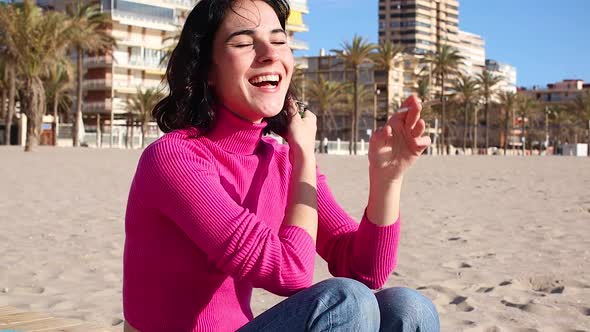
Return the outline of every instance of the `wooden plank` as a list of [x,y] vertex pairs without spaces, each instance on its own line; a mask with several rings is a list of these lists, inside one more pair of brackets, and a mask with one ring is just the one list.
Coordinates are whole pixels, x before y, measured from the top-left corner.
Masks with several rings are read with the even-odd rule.
[[22,312],[20,313],[16,313],[4,315],[0,317],[0,322],[5,324],[22,323],[35,321],[45,319],[51,318],[51,316],[45,314],[33,312]]
[[1,329],[12,329],[22,331],[32,332],[41,331],[45,331],[59,329],[81,325],[85,322],[82,321],[69,319],[54,318],[50,318],[29,322],[25,322],[3,325]]

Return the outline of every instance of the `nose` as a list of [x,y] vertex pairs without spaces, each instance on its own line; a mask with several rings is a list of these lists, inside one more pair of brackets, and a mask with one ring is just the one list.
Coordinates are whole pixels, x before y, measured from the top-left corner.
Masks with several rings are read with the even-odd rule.
[[280,58],[279,57],[278,53],[274,46],[270,42],[266,41],[258,44],[258,46],[256,50],[257,52],[257,61],[260,63],[271,63],[276,61]]

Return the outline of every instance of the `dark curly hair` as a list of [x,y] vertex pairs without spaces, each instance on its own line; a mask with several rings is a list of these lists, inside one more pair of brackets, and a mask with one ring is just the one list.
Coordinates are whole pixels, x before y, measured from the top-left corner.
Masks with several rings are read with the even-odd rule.
[[[213,38],[229,9],[235,12],[234,5],[239,0],[200,0],[188,16],[183,28],[177,45],[171,55],[166,72],[166,77],[170,90],[169,95],[164,98],[157,104],[152,113],[162,131],[166,132],[189,127],[195,127],[206,133],[214,124],[215,114],[213,107],[215,103],[212,91],[208,84],[208,75],[210,66],[212,62]],[[264,133],[272,132],[284,136],[287,126],[287,113],[284,107],[280,113],[271,118],[264,118],[268,124]],[[283,30],[290,11],[289,3],[285,0],[263,0],[275,10]],[[290,88],[285,100],[294,96]]]

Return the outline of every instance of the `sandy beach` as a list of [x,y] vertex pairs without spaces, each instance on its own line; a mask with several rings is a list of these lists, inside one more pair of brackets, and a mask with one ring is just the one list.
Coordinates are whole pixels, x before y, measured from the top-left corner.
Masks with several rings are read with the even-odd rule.
[[[406,286],[419,289],[434,301],[441,316],[442,331],[590,331],[590,158],[554,157],[449,156],[445,157],[424,157],[405,177],[402,200],[402,235],[397,268],[385,286]],[[11,305],[25,310],[46,312],[58,316],[93,321],[122,330],[121,282],[124,235],[124,215],[128,189],[141,151],[39,148],[35,153],[24,153],[17,147],[0,147],[0,305]],[[366,204],[367,186],[366,157],[333,156],[319,155],[318,162],[339,202],[352,216],[359,218]],[[258,289],[251,301],[257,315],[282,299]],[[324,262],[318,256],[315,279],[319,281],[330,277]]]

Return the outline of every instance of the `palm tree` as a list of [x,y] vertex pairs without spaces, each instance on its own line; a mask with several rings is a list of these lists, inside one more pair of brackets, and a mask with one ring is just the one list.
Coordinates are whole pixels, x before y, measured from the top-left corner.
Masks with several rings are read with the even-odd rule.
[[[54,63],[66,61],[67,38],[68,20],[63,14],[56,12],[42,13],[41,9],[31,0],[25,0],[23,4],[8,10],[8,16],[13,16],[15,29],[10,31],[3,36],[3,42],[5,46],[15,57],[15,65],[16,71],[22,81],[22,86],[19,90],[19,98],[22,112],[27,116],[27,137],[24,151],[31,151],[38,142],[41,130],[42,120],[46,108],[45,97],[45,88],[41,79],[48,74],[48,70]],[[3,14],[0,23],[6,22]]]
[[[377,52],[373,53],[371,56],[371,58],[376,67],[385,70],[386,74],[386,80],[388,83],[391,69],[394,68],[395,64],[394,62],[398,56],[402,54],[404,47],[398,44],[394,44],[387,40],[384,44],[380,44],[377,48]],[[389,118],[393,112],[391,106],[393,105],[388,105],[387,114],[386,118]],[[376,128],[376,116],[374,116],[374,126],[373,130],[377,129]]]
[[517,109],[521,118],[522,125],[521,130],[521,140],[523,145],[522,147],[523,155],[525,154],[526,148],[526,124],[527,118],[530,118],[531,113],[537,105],[536,101],[530,97],[526,95],[518,95],[517,100]]
[[70,46],[76,51],[77,61],[76,100],[76,114],[73,125],[73,146],[78,147],[79,145],[78,126],[82,124],[82,105],[83,59],[85,53],[110,53],[116,45],[115,40],[112,36],[105,31],[105,28],[113,23],[110,18],[106,13],[101,13],[100,2],[96,0],[89,1],[81,0],[77,0],[72,4],[67,6],[66,11],[72,22],[69,32],[70,40]]
[[7,78],[7,69],[5,65],[5,62],[1,56],[0,58],[0,89],[1,93],[0,98],[0,119],[4,118],[7,111],[6,108],[6,101],[7,99],[9,86]]
[[463,150],[465,151],[467,147],[466,143],[467,139],[467,135],[469,126],[469,116],[470,107],[476,103],[480,92],[478,83],[475,79],[468,75],[460,74],[458,78],[454,81],[453,86],[454,93],[452,98],[463,106],[464,119],[463,142]]
[[14,42],[14,37],[17,33],[17,15],[15,5],[9,5],[4,3],[0,3],[0,45],[3,45],[0,49],[0,55],[4,64],[4,77],[8,86],[8,101],[7,110],[5,113],[5,144],[10,146],[11,131],[12,123],[15,113],[17,83],[16,78],[16,63],[18,56],[18,51]]
[[[589,131],[588,136],[588,145],[590,148],[590,90],[586,90],[582,93],[579,93],[575,98],[573,102],[573,107],[576,111],[578,116],[583,122],[587,123]],[[590,157],[590,152],[589,155]]]
[[137,92],[127,100],[127,109],[130,114],[138,116],[141,127],[141,147],[145,148],[145,137],[148,125],[152,119],[152,111],[156,105],[164,96],[162,92],[156,88],[150,88],[143,90],[139,87],[137,87]]
[[338,57],[343,59],[347,67],[353,71],[354,106],[353,111],[351,131],[351,144],[349,147],[349,153],[357,154],[358,117],[359,102],[358,91],[359,68],[363,64],[371,61],[371,53],[376,49],[376,45],[370,42],[361,36],[355,35],[351,42],[343,42],[341,45],[342,50],[332,50]]
[[319,122],[318,139],[321,140],[326,136],[326,121],[327,113],[331,111],[334,106],[338,103],[343,94],[343,84],[337,82],[325,80],[322,74],[320,75],[318,81],[310,81],[308,89],[308,97],[311,102],[315,102],[318,108]]
[[421,101],[423,103],[429,100],[430,96],[430,90],[429,92],[430,86],[429,77],[427,76],[422,76],[420,77],[419,77],[417,82],[417,86],[415,89],[418,97]]
[[[351,125],[354,111],[354,103],[355,97],[354,90],[354,84],[351,82],[347,82],[345,83],[341,83],[342,85],[341,97],[338,99],[338,103],[335,105],[338,110],[342,112],[351,116]],[[357,88],[357,98],[358,102],[359,114],[364,108],[365,110],[371,106],[373,97],[373,92],[364,85],[359,85]],[[352,136],[352,131],[350,133]]]
[[445,149],[445,130],[446,110],[445,87],[446,80],[449,76],[458,72],[458,68],[464,58],[457,49],[448,45],[440,45],[435,53],[428,54],[423,61],[430,65],[432,69],[432,73],[437,79],[440,86],[441,116],[441,145],[443,152]]
[[507,144],[509,136],[510,130],[510,118],[513,111],[516,103],[516,93],[508,91],[504,91],[504,92],[500,94],[500,103],[504,111],[504,137],[503,144],[504,154],[507,154]]
[[65,108],[69,107],[69,101],[70,99],[67,95],[73,85],[73,69],[71,64],[68,60],[67,62],[54,64],[50,69],[49,74],[45,80],[45,84],[47,99],[51,100],[53,119],[54,117],[54,136],[53,145],[57,145],[57,141],[59,133],[59,117],[58,110],[60,106]]
[[486,126],[485,129],[485,141],[486,155],[489,148],[489,132],[490,126],[489,107],[490,101],[493,97],[495,93],[494,89],[495,85],[499,83],[502,79],[502,77],[492,74],[489,70],[485,70],[480,74],[478,76],[478,84],[480,84],[482,97],[484,98],[484,109]]

